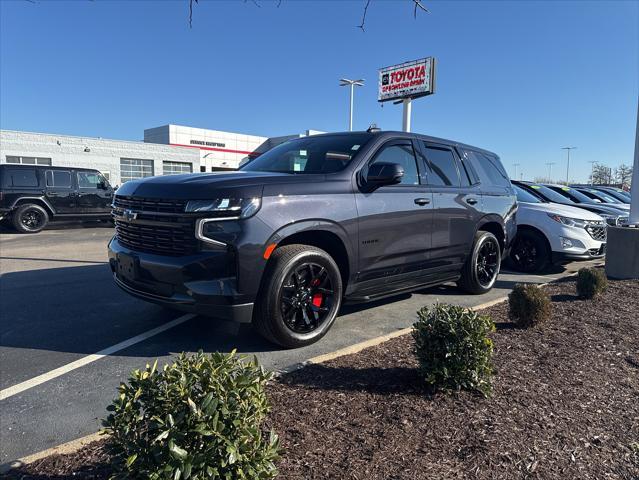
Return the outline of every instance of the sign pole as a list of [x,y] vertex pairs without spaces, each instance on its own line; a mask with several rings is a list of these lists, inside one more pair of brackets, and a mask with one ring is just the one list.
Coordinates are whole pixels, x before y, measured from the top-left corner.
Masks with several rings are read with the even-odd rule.
[[355,84],[351,83],[350,88],[350,98],[349,119],[349,131],[353,131],[353,103],[354,85]]
[[629,225],[639,225],[639,102],[638,104],[637,117],[635,141],[634,162],[631,189],[631,205],[629,219]]
[[403,106],[403,119],[402,130],[405,132],[411,132],[411,120],[412,102],[412,98],[406,98],[402,100]]

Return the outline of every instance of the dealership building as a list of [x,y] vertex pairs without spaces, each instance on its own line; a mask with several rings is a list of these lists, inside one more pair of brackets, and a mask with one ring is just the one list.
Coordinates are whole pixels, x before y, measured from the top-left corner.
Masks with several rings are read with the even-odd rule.
[[207,172],[236,169],[243,162],[289,139],[322,132],[308,130],[301,134],[278,137],[268,137],[212,130],[170,124],[144,130],[144,141],[140,142],[5,130],[0,130],[0,163],[27,164],[90,168],[99,170],[107,177],[112,185],[116,186],[133,179],[159,175],[199,172]]

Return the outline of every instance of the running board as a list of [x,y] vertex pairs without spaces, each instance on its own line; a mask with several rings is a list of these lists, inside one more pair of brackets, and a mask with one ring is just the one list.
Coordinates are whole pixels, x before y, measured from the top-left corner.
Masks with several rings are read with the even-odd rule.
[[405,293],[409,293],[426,288],[427,288],[458,280],[461,276],[457,274],[446,277],[440,278],[436,281],[427,282],[414,285],[393,290],[387,290],[382,292],[369,294],[369,295],[355,295],[344,297],[344,304],[359,303],[365,303],[399,295]]

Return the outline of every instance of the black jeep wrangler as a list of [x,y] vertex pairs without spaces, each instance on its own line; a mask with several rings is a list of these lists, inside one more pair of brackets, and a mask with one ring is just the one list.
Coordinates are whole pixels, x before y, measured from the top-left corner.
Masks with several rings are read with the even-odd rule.
[[453,280],[471,294],[489,292],[497,279],[503,254],[515,234],[516,198],[506,172],[495,154],[472,146],[411,133],[370,131],[320,135],[290,140],[261,155],[234,172],[163,176],[127,182],[118,191],[113,202],[116,234],[109,244],[109,260],[116,284],[133,296],[175,308],[214,317],[253,323],[263,336],[284,347],[297,347],[315,342],[329,330],[343,301],[365,302]]
[[51,219],[82,219],[103,220],[110,219],[113,190],[109,183],[99,171],[91,169],[28,165],[1,164],[0,169],[0,219],[8,218],[16,230],[23,233],[36,233],[42,230]]

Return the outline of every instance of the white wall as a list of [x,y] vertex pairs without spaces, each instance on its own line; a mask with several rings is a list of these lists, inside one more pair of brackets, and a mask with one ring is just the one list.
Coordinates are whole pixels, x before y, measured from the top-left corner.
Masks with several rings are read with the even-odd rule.
[[219,168],[237,168],[242,160],[268,140],[268,137],[229,132],[218,131],[171,124],[150,129],[144,131],[144,142],[163,143],[186,146],[199,149],[201,161],[201,166],[205,167],[207,172],[210,172],[212,167]]
[[52,158],[52,166],[64,166],[90,168],[109,173],[110,183],[115,186],[121,184],[120,173],[120,158],[132,158],[154,160],[154,175],[163,175],[163,161],[171,161],[192,163],[192,172],[199,172],[200,155],[197,149],[175,147],[150,143],[110,140],[96,138],[0,130],[0,163],[6,163],[6,156],[23,156]]

